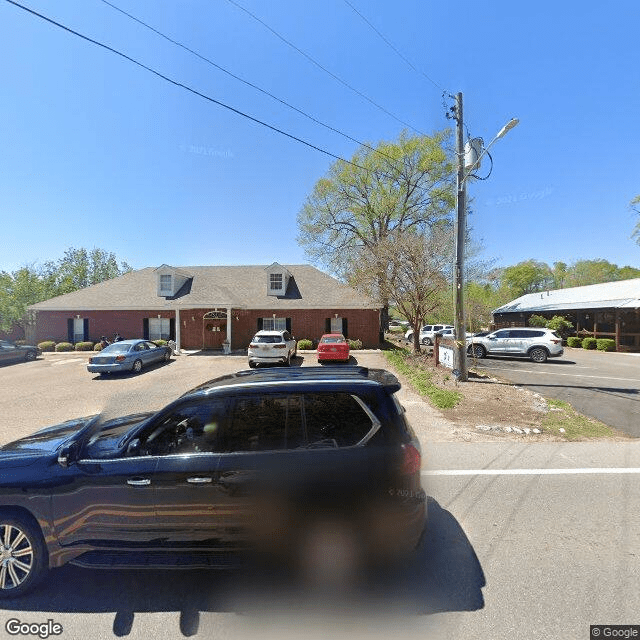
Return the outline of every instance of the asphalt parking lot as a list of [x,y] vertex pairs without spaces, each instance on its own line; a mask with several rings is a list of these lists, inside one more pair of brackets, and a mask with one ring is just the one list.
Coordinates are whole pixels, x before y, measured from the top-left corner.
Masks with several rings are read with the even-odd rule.
[[523,358],[492,357],[470,362],[477,363],[478,369],[507,380],[538,393],[547,398],[554,398],[571,403],[579,412],[595,418],[632,436],[640,437],[640,354],[608,353],[578,349],[566,349],[561,358],[550,358],[545,364],[537,364]]
[[[429,442],[430,409],[416,398],[406,404],[411,424],[419,423],[424,448],[424,484],[432,498],[429,511],[431,525],[408,572],[398,581],[366,595],[363,608],[346,600],[327,617],[305,612],[268,582],[248,591],[243,577],[223,572],[100,571],[67,566],[52,572],[43,586],[24,598],[0,602],[0,637],[11,637],[4,628],[8,619],[42,623],[50,619],[63,625],[62,639],[126,637],[136,639],[197,637],[236,640],[247,638],[405,638],[413,640],[428,638],[549,639],[572,640],[589,637],[589,624],[637,624],[640,599],[636,576],[640,575],[640,441],[567,443],[485,442]],[[158,408],[204,380],[246,367],[246,356],[182,356],[137,375],[98,378],[86,372],[86,356],[49,354],[36,362],[0,367],[0,442],[5,442],[52,423],[100,411],[115,415]],[[383,356],[374,353],[358,355],[359,364],[384,367]],[[513,361],[513,368],[532,369],[527,361]],[[315,364],[315,356],[307,355],[298,365]],[[504,360],[486,362],[506,368]],[[569,365],[548,364],[564,371]]]

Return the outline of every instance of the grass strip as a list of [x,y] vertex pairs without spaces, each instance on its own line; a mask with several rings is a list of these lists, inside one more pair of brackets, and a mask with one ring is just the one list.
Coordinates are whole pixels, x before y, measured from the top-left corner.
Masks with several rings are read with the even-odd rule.
[[[542,426],[544,430],[569,440],[577,440],[585,438],[596,438],[611,437],[616,435],[615,431],[610,427],[601,422],[578,413],[568,402],[550,399],[546,401],[551,409],[544,419]],[[560,432],[561,427],[566,431]]]
[[406,350],[400,349],[388,350],[383,352],[388,361],[398,372],[406,377],[419,395],[427,397],[434,406],[440,409],[447,409],[455,407],[462,399],[462,393],[445,389],[436,386],[432,381],[432,374],[427,370],[419,365],[413,363],[409,361],[410,355]]

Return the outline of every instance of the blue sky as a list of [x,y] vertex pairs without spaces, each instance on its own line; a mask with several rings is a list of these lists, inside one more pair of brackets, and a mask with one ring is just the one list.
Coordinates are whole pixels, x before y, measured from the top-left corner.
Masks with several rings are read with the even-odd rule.
[[[3,234],[0,269],[14,269],[26,263],[58,258],[67,246],[100,246],[137,267],[160,265],[304,263],[304,251],[296,244],[296,216],[308,193],[333,160],[173,86],[107,52],[51,26],[0,0],[0,78],[4,94],[0,104],[0,212]],[[640,47],[636,46],[640,4],[628,0],[609,3],[556,2],[516,3],[503,1],[447,3],[413,0],[396,2],[351,0],[413,63],[450,92],[463,91],[469,133],[489,140],[514,115],[521,124],[493,147],[494,169],[490,179],[470,185],[475,235],[485,243],[485,256],[505,265],[533,257],[547,262],[599,258],[640,267],[640,248],[629,238],[636,220],[627,204],[640,190],[639,120],[640,106]],[[403,126],[323,73],[226,0],[157,1],[113,0],[115,4],[236,73],[358,139],[371,142],[395,138]],[[447,127],[441,90],[407,67],[342,0],[296,2],[292,0],[238,1],[346,81],[419,130],[429,132]],[[126,18],[99,0],[24,0],[28,6],[112,46],[178,80],[341,156],[350,157],[357,146],[248,88]]]

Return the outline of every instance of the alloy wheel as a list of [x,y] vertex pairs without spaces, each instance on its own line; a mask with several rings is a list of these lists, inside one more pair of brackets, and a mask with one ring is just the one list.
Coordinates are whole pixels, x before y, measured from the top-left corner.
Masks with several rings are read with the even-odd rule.
[[0,556],[0,590],[9,590],[17,588],[28,578],[32,571],[34,563],[34,550],[31,542],[24,531],[15,525],[4,524],[1,531]]

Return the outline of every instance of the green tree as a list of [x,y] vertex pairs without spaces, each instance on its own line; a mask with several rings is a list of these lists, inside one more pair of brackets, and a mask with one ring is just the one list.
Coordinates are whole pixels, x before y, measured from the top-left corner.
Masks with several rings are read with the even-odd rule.
[[318,180],[298,215],[298,241],[311,261],[355,284],[353,274],[364,259],[369,266],[367,282],[358,277],[357,285],[382,303],[385,310],[383,320],[385,326],[389,301],[388,270],[386,262],[374,259],[386,254],[386,249],[378,252],[377,247],[393,235],[397,239],[404,231],[417,235],[427,233],[434,224],[450,215],[454,205],[454,166],[451,153],[445,149],[451,135],[446,131],[429,136],[411,136],[403,132],[397,141],[378,143],[375,152],[365,147],[358,149],[351,159],[352,164],[341,161],[334,162],[326,176]]
[[573,287],[614,281],[620,279],[619,270],[617,266],[604,259],[596,259],[594,260],[579,260],[572,264],[567,275],[567,286]]
[[548,322],[548,321],[545,317],[535,314],[534,314],[529,317],[527,324],[532,327],[546,327]]
[[557,331],[562,338],[566,340],[569,334],[574,327],[572,323],[563,316],[555,315],[545,324],[547,328]]
[[[640,195],[638,195],[630,202],[630,206],[635,213],[640,217]],[[632,239],[633,237],[640,246],[640,218],[632,233]]]
[[551,269],[546,263],[533,260],[528,260],[506,268],[502,271],[501,284],[510,290],[514,298],[523,295],[547,289],[553,287],[553,274]]

